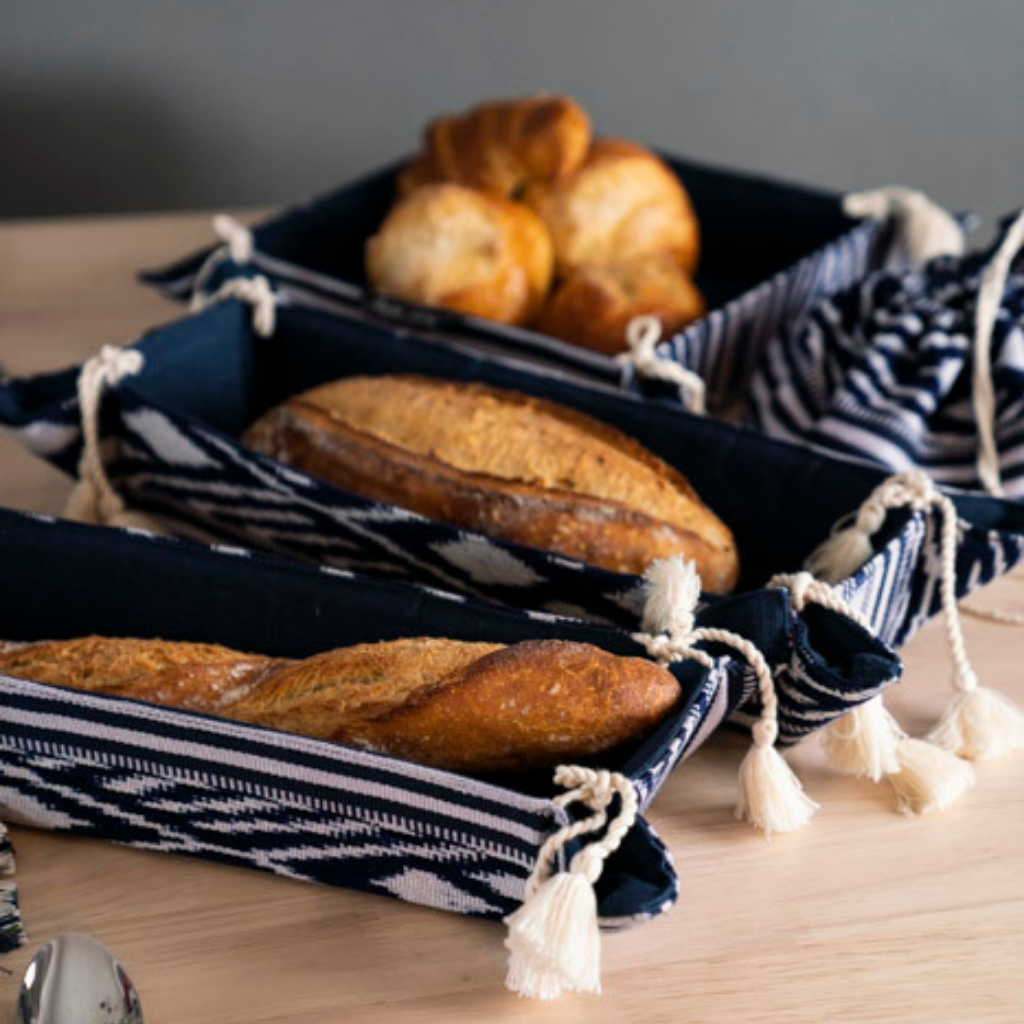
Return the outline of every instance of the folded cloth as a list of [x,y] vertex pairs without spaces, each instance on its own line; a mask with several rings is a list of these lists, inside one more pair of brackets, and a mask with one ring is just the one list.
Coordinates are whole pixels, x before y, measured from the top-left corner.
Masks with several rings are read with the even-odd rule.
[[782,331],[766,348],[751,383],[749,417],[753,425],[774,436],[877,462],[898,471],[921,468],[939,483],[1024,499],[1024,259],[1017,255],[1024,236],[1024,214],[1006,221],[1003,232],[990,249],[964,256],[940,256],[912,270],[885,270],[870,275],[857,285],[818,301],[803,318]]

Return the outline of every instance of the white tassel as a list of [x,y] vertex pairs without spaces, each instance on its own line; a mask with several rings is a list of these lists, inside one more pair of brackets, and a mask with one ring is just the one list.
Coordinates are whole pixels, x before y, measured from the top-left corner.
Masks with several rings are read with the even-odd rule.
[[826,754],[831,764],[840,772],[876,782],[886,781],[892,789],[900,812],[910,814],[922,814],[948,806],[965,793],[974,780],[973,772],[968,764],[932,743],[908,737],[885,707],[880,694],[832,724],[826,732]]
[[807,796],[798,778],[774,745],[774,729],[765,729],[763,719],[754,728],[754,743],[740,765],[735,816],[748,821],[768,834],[793,831],[806,825],[819,805]]
[[655,634],[665,633],[687,635],[693,630],[695,613],[701,590],[701,581],[694,564],[677,557],[652,561],[643,574],[646,598],[643,612],[642,627],[647,633]]
[[596,899],[592,885],[582,873],[570,871],[556,874],[543,883],[524,905],[508,918],[509,933],[505,944],[510,953],[509,970],[506,984],[513,991],[532,998],[554,999],[565,989],[586,993],[600,994],[600,943]]
[[977,686],[956,696],[939,722],[929,735],[929,740],[951,753],[970,760],[993,758],[1024,748],[1024,715],[1012,700],[995,690]]
[[896,747],[900,771],[886,777],[894,793],[899,811],[909,814],[922,814],[945,808],[960,798],[974,784],[975,776],[971,765],[929,742],[905,737]]
[[759,649],[745,638],[726,630],[711,628],[695,628],[695,611],[700,592],[700,578],[694,563],[676,557],[651,563],[644,575],[648,594],[642,623],[647,630],[661,630],[657,635],[647,632],[633,635],[659,662],[666,665],[683,658],[691,658],[711,667],[713,660],[706,652],[695,649],[695,645],[703,641],[723,644],[738,650],[751,666],[757,678],[762,707],[761,717],[753,729],[754,745],[742,762],[739,771],[736,816],[747,820],[768,833],[791,831],[805,824],[819,806],[807,797],[791,768],[774,746],[778,730],[777,719],[778,702],[771,671]]
[[[594,812],[590,817],[566,827],[547,840],[539,854],[536,868],[527,883],[524,904],[505,920],[509,929],[505,944],[510,954],[506,986],[518,994],[539,999],[554,999],[565,990],[596,994],[600,992],[600,940],[596,897],[593,887],[601,875],[606,858],[616,850],[635,821],[638,811],[637,797],[631,781],[623,775],[573,766],[560,766],[555,777],[557,784],[576,787],[555,800],[561,807],[578,800]],[[555,855],[575,837],[604,828],[607,821],[607,808],[617,794],[621,805],[603,837],[589,844],[573,857],[567,871],[550,875],[550,864]]]
[[904,734],[896,721],[886,708],[880,694],[858,706],[829,725],[825,732],[825,750],[829,763],[841,773],[878,782],[884,777],[898,772],[900,768],[897,753],[897,747]]

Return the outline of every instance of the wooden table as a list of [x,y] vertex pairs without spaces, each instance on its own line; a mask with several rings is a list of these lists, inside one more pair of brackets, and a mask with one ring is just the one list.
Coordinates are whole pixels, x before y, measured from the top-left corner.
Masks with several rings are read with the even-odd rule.
[[[263,1022],[587,1021],[788,1022],[1008,1022],[1024,1020],[1024,754],[978,765],[978,785],[956,808],[917,819],[895,814],[887,788],[841,778],[824,764],[818,743],[809,740],[790,756],[821,810],[808,829],[769,841],[731,818],[735,771],[745,745],[739,736],[721,735],[669,780],[649,816],[674,853],[682,884],[681,902],[670,914],[639,929],[605,937],[604,995],[533,1004],[504,992],[502,927],[363,894],[298,883],[251,871],[23,829],[13,829],[19,857],[18,883],[29,944],[0,962],[19,976],[40,942],[65,930],[88,930],[118,952],[138,984],[149,1024],[257,1024]],[[104,343],[121,342],[181,311],[134,283],[134,273],[210,238],[205,215],[0,224],[0,359],[12,373],[34,372],[80,361]],[[948,699],[949,664],[940,624],[935,621],[906,648],[906,680],[889,702],[909,730],[923,732]],[[0,502],[19,508],[58,512],[69,483],[0,436]],[[968,642],[981,677],[1024,702],[1023,633],[969,619]],[[992,585],[983,600],[1024,610],[1021,576]],[[0,1022],[11,1018],[17,980],[0,975]]]

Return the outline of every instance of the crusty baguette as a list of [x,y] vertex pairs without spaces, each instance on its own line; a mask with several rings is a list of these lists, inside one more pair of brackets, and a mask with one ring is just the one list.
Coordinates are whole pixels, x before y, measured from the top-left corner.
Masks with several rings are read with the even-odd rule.
[[358,494],[399,505],[438,520],[473,529],[497,537],[558,552],[613,571],[641,574],[652,560],[680,553],[695,561],[706,591],[723,594],[734,586],[740,566],[731,532],[701,501],[685,477],[624,434],[574,410],[511,391],[408,375],[348,378],[305,392],[270,411],[246,432],[245,441],[254,448]]
[[588,757],[646,733],[675,706],[681,694],[678,683],[670,672],[645,659],[615,656],[589,644],[552,640],[523,642],[510,646],[432,638],[414,638],[342,648],[297,661],[244,654],[209,645],[117,638],[91,637],[34,644],[0,655],[0,673],[192,709],[371,750],[446,769],[474,773],[527,770]]

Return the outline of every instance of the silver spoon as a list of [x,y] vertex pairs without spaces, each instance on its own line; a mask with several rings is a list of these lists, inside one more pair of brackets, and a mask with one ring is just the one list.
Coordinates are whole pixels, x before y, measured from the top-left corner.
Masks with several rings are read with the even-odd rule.
[[65,933],[47,942],[29,964],[22,983],[15,1015],[15,1024],[143,1024],[141,1005],[133,984],[114,954],[91,936],[79,933]]

